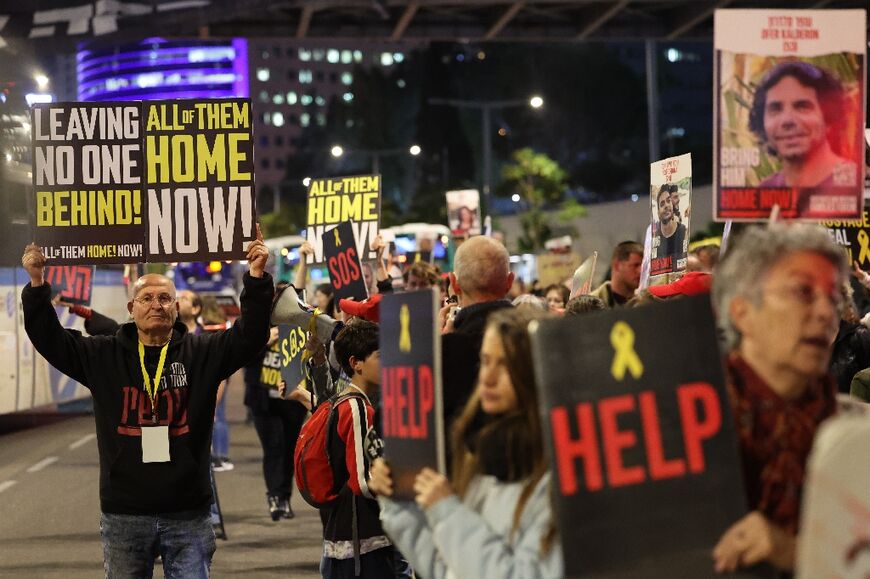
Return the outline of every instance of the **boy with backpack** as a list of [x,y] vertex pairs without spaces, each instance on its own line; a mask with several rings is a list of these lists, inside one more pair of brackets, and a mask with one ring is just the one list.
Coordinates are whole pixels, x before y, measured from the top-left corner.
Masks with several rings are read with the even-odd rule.
[[297,485],[303,497],[319,509],[323,526],[324,548],[320,571],[324,579],[411,577],[408,565],[395,550],[380,524],[378,503],[368,488],[369,464],[380,454],[382,443],[373,426],[375,410],[369,398],[376,395],[380,386],[380,363],[378,325],[364,320],[355,320],[339,332],[334,341],[334,351],[344,373],[336,396],[318,405],[299,437],[295,455]]

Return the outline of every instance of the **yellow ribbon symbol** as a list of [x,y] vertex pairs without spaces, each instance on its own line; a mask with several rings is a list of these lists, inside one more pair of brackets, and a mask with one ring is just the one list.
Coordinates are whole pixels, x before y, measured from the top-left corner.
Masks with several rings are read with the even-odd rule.
[[[312,336],[316,336],[316,330],[317,318],[321,313],[319,309],[315,308],[310,319],[309,320],[307,328],[308,340]],[[303,351],[302,355],[301,360],[304,365],[312,355],[312,351],[306,347]]]
[[337,227],[333,230],[336,246],[340,247],[342,245],[340,237],[338,228]]
[[858,234],[857,239],[860,245],[860,251],[858,260],[859,264],[863,264],[866,259],[870,260],[870,237],[865,230],[861,229]]
[[421,262],[422,260],[422,256],[420,252],[417,252],[415,256],[415,263]]
[[614,324],[611,332],[610,340],[615,352],[611,368],[611,372],[615,379],[619,381],[623,380],[627,369],[635,379],[639,379],[643,374],[643,363],[637,354],[634,349],[635,335],[633,330],[625,321],[619,321]]
[[407,353],[411,351],[410,319],[410,312],[407,304],[403,304],[400,309],[399,317],[400,319],[400,331],[399,348],[402,353]]

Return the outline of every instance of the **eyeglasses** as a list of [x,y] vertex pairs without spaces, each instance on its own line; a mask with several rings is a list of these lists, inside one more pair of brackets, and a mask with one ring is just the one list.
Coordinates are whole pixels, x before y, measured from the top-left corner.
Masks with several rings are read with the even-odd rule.
[[844,305],[844,301],[839,291],[835,290],[832,294],[819,289],[810,284],[804,283],[793,283],[772,290],[773,292],[786,297],[807,306],[812,306],[821,297],[839,313],[843,311]]
[[158,296],[148,295],[136,298],[133,300],[144,306],[150,308],[155,300],[162,308],[166,308],[175,302],[175,298],[168,294],[162,294]]

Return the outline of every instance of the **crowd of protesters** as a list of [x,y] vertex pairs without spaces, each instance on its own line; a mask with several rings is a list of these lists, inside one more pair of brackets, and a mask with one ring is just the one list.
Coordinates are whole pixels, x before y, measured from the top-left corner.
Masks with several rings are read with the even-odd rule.
[[[308,337],[304,387],[269,390],[259,385],[259,369],[277,338],[266,326],[274,282],[264,270],[266,254],[261,242],[251,244],[240,318],[226,331],[204,332],[195,322],[203,304],[197,296],[177,291],[169,279],[151,274],[135,282],[128,308],[134,321],[122,325],[103,320],[90,310],[74,307],[102,337],[87,338],[59,326],[43,276],[44,258],[39,247],[28,245],[22,260],[32,280],[23,292],[25,326],[36,348],[56,367],[88,387],[94,396],[101,463],[101,532],[108,576],[150,576],[156,552],[162,556],[167,577],[207,577],[215,543],[202,517],[211,499],[203,466],[190,458],[207,453],[221,382],[245,364],[246,399],[263,449],[263,472],[270,518],[292,518],[293,449],[308,412],[324,400],[337,400],[336,436],[330,446],[339,499],[321,509],[324,544],[320,570],[325,578],[364,577],[563,577],[563,550],[552,511],[550,465],[546,456],[528,326],[532,320],[557,317],[582,318],[608,309],[634,307],[699,294],[709,295],[718,319],[723,361],[750,513],[723,531],[718,543],[710,546],[711,568],[722,573],[766,561],[787,576],[794,571],[807,461],[819,425],[838,411],[837,391],[868,399],[870,380],[861,373],[870,366],[870,332],[853,304],[848,265],[826,231],[817,226],[775,224],[740,231],[724,256],[708,244],[695,253],[691,270],[672,283],[640,289],[643,245],[629,240],[613,248],[606,281],[587,294],[572,295],[571,281],[542,288],[514,278],[505,246],[488,236],[469,237],[456,249],[452,271],[446,274],[430,263],[416,262],[401,271],[384,254],[385,244],[375,239],[376,262],[367,266],[368,301],[337,300],[329,284],[318,285],[308,301],[339,323],[329,343]],[[391,466],[380,456],[378,398],[380,383],[379,304],[382,293],[428,289],[440,291],[443,417],[448,432],[449,472],[424,469],[415,476],[415,502],[394,501]],[[122,424],[121,414],[127,415],[121,385],[134,385],[149,423],[169,426],[167,456],[156,461],[163,475],[158,481],[149,476],[151,465],[131,455],[131,433],[144,438],[151,424]],[[185,374],[191,378],[183,397],[161,402],[165,393],[148,390],[164,371]],[[183,433],[166,413],[173,402],[188,414]],[[313,250],[306,242],[293,285],[306,287],[305,255]],[[858,292],[870,287],[870,276],[855,267],[852,278]],[[150,546],[131,553],[127,546],[137,542]]]

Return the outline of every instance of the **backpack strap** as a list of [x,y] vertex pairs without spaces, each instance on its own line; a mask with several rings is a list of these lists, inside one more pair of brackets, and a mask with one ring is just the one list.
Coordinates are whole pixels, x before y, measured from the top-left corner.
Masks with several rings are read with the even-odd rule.
[[[326,453],[330,466],[334,470],[330,454],[329,454],[334,433],[336,432],[336,423],[338,415],[338,406],[343,402],[354,398],[367,400],[365,395],[352,389],[349,389],[333,398],[331,406],[328,421],[326,439]],[[354,555],[354,566],[355,576],[360,576],[361,572],[361,548],[359,536],[358,514],[357,497],[351,491],[352,513],[352,539]]]

